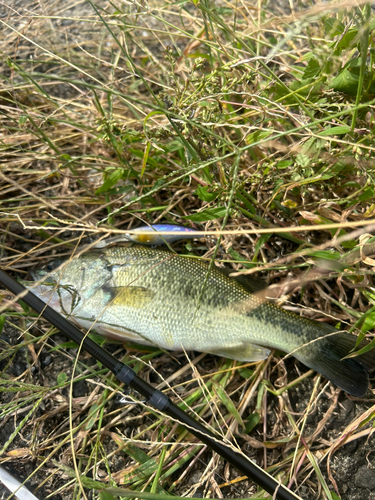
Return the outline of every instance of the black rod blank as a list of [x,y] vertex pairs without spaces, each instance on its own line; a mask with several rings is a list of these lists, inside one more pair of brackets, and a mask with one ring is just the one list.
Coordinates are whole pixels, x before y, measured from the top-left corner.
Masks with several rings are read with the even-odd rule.
[[86,336],[77,328],[34,294],[12,278],[0,269],[0,282],[16,296],[28,292],[21,298],[25,303],[59,330],[65,334],[72,340],[82,347],[98,361],[112,372],[118,380],[130,386],[147,398],[148,404],[176,420],[191,433],[266,491],[271,494],[278,500],[301,500],[301,498],[279,483],[269,474],[243,455],[220,441],[220,437],[216,436],[173,403],[167,396],[144,381],[129,367],[118,360],[95,342]]

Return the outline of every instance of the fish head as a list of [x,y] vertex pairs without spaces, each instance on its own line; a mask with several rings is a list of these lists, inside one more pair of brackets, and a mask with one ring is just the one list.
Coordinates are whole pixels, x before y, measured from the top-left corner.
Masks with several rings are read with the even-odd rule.
[[80,256],[77,258],[64,261],[53,261],[44,268],[35,270],[31,272],[31,276],[38,284],[30,288],[33,293],[57,311],[67,315],[71,314],[79,309],[81,303],[89,299],[100,289],[106,285],[112,278],[112,270],[110,266],[103,256],[96,252],[92,252]]

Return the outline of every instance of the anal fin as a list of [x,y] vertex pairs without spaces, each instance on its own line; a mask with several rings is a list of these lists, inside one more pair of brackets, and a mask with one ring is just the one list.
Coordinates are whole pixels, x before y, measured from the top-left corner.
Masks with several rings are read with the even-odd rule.
[[261,361],[268,358],[270,351],[269,349],[259,346],[255,344],[247,343],[243,343],[228,347],[224,347],[216,349],[211,349],[208,351],[212,354],[244,362],[254,362]]

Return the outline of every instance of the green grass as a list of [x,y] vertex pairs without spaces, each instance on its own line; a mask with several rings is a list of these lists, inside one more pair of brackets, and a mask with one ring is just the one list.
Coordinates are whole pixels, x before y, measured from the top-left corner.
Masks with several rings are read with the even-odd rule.
[[[287,3],[283,12],[271,2],[155,2],[151,3],[87,2],[69,6],[42,2],[28,12],[4,7],[7,16],[1,18],[0,145],[0,217],[2,267],[25,280],[29,270],[70,254],[88,237],[126,231],[143,223],[169,222],[213,232],[216,238],[176,245],[178,252],[217,262],[234,271],[268,279],[268,284],[284,283],[274,293],[276,301],[310,318],[325,319],[362,334],[372,333],[375,320],[373,287],[375,200],[375,126],[374,17],[369,4],[316,5],[312,2]],[[110,375],[82,353],[77,362],[72,344],[54,341],[53,331],[27,308],[16,304],[4,290],[0,310],[0,328],[19,342],[0,340],[0,416],[4,425],[16,424],[0,447],[0,459],[17,468],[30,461],[36,480],[45,499],[67,494],[69,498],[113,499],[121,496],[160,499],[167,495],[264,498],[266,494],[226,465],[180,427],[149,408],[119,404],[115,393],[120,389]],[[174,400],[216,429],[230,442],[237,441],[247,454],[306,499],[320,490],[323,498],[337,499],[341,479],[328,475],[326,457],[332,458],[344,440],[369,435],[375,414],[361,405],[351,427],[321,436],[330,417],[345,398],[312,372],[300,373],[292,360],[276,355],[260,364],[248,366],[220,358],[179,356],[179,372],[167,353],[136,347],[128,352],[119,346],[112,348],[144,378],[161,385]],[[290,399],[306,382],[314,393],[297,415]],[[305,428],[310,409],[323,398],[322,428]],[[74,387],[84,380],[86,393],[76,396]],[[52,368],[41,368],[47,355],[53,358]],[[10,370],[18,362],[19,372]]]

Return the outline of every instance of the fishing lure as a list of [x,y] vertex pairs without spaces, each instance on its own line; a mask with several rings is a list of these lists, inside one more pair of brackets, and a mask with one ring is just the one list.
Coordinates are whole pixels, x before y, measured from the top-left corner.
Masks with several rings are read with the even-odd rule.
[[[93,248],[105,248],[110,245],[126,242],[131,242],[144,245],[157,246],[174,242],[186,239],[199,239],[205,237],[205,233],[197,234],[197,231],[193,229],[177,225],[167,224],[157,224],[153,225],[141,226],[133,230],[137,234],[132,234],[128,233],[103,240],[95,244]],[[160,235],[159,232],[173,232],[173,234]],[[154,235],[149,233],[154,230]],[[146,232],[149,234],[144,234]]]

